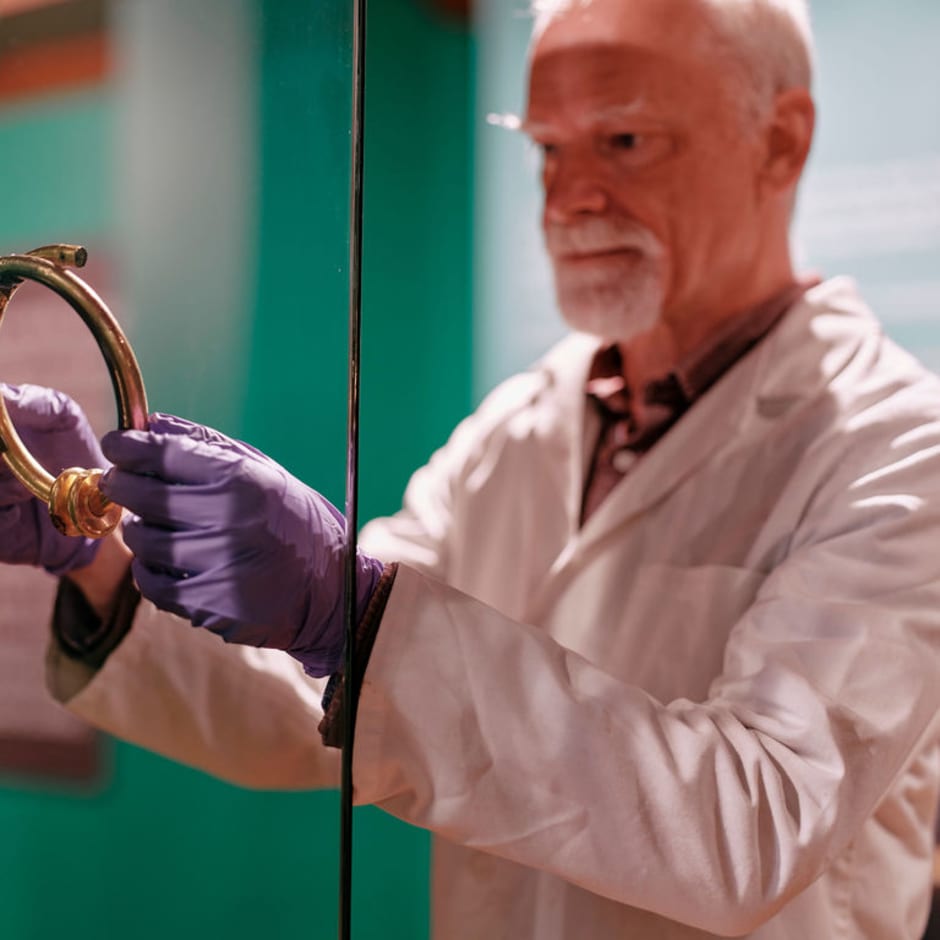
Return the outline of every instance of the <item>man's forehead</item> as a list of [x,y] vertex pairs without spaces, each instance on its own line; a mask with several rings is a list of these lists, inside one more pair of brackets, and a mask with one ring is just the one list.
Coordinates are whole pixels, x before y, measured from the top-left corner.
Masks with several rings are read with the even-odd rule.
[[622,42],[636,47],[647,47],[653,49],[672,48],[681,43],[688,44],[698,30],[705,31],[707,21],[701,0],[572,0],[566,3],[548,4],[546,9],[537,19],[530,54],[533,60],[565,49]]
[[608,120],[614,122],[623,117],[644,116],[651,120],[668,118],[688,100],[694,88],[710,82],[712,77],[703,73],[701,64],[639,47],[606,42],[554,49],[535,58],[531,67],[525,129],[530,131],[540,124],[550,123],[566,112],[575,112],[581,120],[592,122]]

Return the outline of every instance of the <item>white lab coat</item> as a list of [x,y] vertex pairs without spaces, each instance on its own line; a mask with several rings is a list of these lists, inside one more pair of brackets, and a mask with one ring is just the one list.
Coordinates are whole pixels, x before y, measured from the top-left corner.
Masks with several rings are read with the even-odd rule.
[[[570,336],[529,372],[502,384],[411,481],[401,514],[366,527],[362,544],[380,557],[402,561],[364,681],[359,710],[354,770],[357,797],[435,832],[433,923],[436,940],[673,939],[745,935],[763,940],[916,940],[926,918],[940,759],[940,382],[883,336],[848,280],[835,280],[813,289],[759,346],[734,365],[632,470],[582,530],[577,527],[583,472],[592,433],[582,391],[595,340]],[[144,605],[131,633],[95,677],[51,651],[50,686],[77,712],[117,734],[248,786],[305,787],[335,783],[337,756],[317,743],[318,690],[285,656],[230,647]]]

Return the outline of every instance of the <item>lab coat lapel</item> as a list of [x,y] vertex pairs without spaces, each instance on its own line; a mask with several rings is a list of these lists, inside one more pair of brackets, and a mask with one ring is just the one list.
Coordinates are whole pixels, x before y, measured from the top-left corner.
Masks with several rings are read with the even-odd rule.
[[551,406],[542,413],[550,417],[551,425],[546,434],[550,449],[539,466],[556,476],[557,491],[562,494],[567,525],[567,542],[578,536],[587,450],[592,444],[584,439],[589,432],[586,425],[585,388],[590,367],[594,356],[601,344],[599,339],[584,334],[577,333],[570,336],[546,356],[541,365],[552,386]]
[[599,509],[588,519],[580,533],[581,548],[603,538],[626,521],[645,512],[693,475],[715,452],[736,442],[746,413],[750,408],[759,374],[762,350],[758,347],[733,366],[631,469],[612,491]]
[[[634,517],[640,516],[693,476],[719,451],[745,446],[754,447],[778,418],[832,379],[854,352],[841,338],[848,319],[870,315],[859,300],[850,280],[837,279],[817,287],[791,308],[768,337],[730,368],[626,475],[558,559],[559,567]],[[583,472],[568,487],[580,500]],[[820,308],[826,308],[832,316],[821,324],[814,319]],[[583,435],[583,417],[575,434]],[[846,335],[857,336],[855,328],[846,331]],[[583,393],[580,397],[582,415],[584,411]]]
[[810,291],[782,319],[769,336],[721,377],[644,457],[640,459],[582,528],[580,518],[587,448],[593,443],[585,440],[585,381],[598,341],[580,334],[573,336],[549,355],[544,363],[554,386],[554,425],[550,433],[555,464],[566,478],[557,480],[559,491],[564,493],[569,536],[552,565],[544,588],[551,593],[550,583],[616,529],[641,516],[693,476],[717,454],[730,448],[755,447],[776,421],[831,380],[854,354],[853,344],[842,337],[858,337],[858,330],[848,323],[859,316],[871,318],[850,279],[831,280]]

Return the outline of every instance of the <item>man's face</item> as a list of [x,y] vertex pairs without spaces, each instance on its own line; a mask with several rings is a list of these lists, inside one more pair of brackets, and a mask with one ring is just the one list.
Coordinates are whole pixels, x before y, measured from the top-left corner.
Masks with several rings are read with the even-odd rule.
[[626,340],[660,320],[680,331],[689,317],[705,315],[716,305],[734,305],[734,282],[754,262],[760,228],[757,135],[745,129],[743,110],[734,103],[734,82],[706,39],[701,11],[694,2],[656,0],[597,0],[556,16],[534,42],[525,129],[543,152],[544,228],[561,308],[571,326],[613,340]]

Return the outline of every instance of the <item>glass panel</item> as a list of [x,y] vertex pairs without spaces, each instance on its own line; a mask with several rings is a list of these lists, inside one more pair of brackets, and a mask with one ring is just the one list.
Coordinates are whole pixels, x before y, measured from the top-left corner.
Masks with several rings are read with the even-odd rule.
[[[152,408],[187,416],[251,441],[341,505],[344,474],[350,27],[349,0],[4,0],[0,7],[0,255],[63,240],[87,245],[90,260],[84,274],[128,331],[141,363]],[[50,701],[41,684],[52,578],[19,568],[0,570],[0,654],[0,933],[10,937],[181,938],[334,935],[338,838],[336,793],[252,794],[90,731]],[[372,9],[367,184],[362,517],[395,510],[409,472],[427,457],[469,405],[470,40],[466,20],[436,12],[423,0],[390,0]],[[0,337],[0,380],[59,386],[78,399],[101,432],[114,425],[113,401],[101,358],[75,314],[45,289],[27,283],[10,306]],[[427,839],[374,810],[357,811],[354,936],[418,938],[427,935]]]

